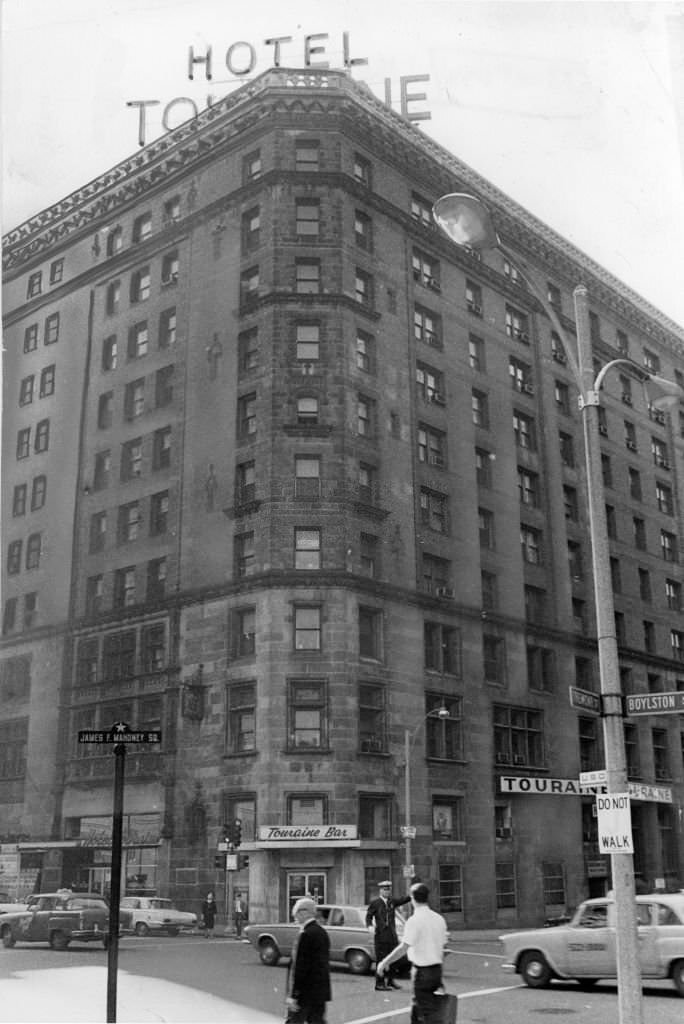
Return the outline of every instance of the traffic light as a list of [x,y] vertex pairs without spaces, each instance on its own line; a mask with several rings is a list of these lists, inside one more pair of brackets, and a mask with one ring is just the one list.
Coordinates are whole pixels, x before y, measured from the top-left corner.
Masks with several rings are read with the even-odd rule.
[[240,818],[235,818],[231,824],[230,837],[230,841],[233,847],[237,848],[241,845],[242,831],[242,823]]
[[246,854],[238,854],[238,870],[246,870],[249,866],[249,856]]

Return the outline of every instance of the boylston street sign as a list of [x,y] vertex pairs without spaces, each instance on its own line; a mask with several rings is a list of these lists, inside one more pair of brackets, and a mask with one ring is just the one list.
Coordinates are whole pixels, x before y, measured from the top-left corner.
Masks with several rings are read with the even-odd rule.
[[627,715],[643,715],[669,713],[684,713],[684,690],[640,695],[632,694],[625,697],[625,708]]

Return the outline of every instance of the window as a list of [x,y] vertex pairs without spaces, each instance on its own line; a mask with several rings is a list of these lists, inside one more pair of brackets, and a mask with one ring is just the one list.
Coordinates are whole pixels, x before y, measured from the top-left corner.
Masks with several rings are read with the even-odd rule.
[[463,889],[462,866],[459,864],[439,862],[438,891],[439,896],[438,909],[440,913],[463,913]]
[[650,603],[652,599],[652,595],[650,575],[647,569],[639,568],[638,571],[639,589],[640,597],[643,602]]
[[359,435],[366,437],[372,437],[374,433],[374,420],[375,404],[373,400],[363,395],[358,395],[357,400],[357,431]]
[[17,434],[16,451],[16,456],[17,460],[29,457],[30,451],[30,441],[31,427],[20,429]]
[[488,397],[484,392],[474,389],[471,392],[471,406],[472,420],[475,425],[483,429],[489,429],[489,414]]
[[486,371],[485,352],[485,347],[484,340],[480,337],[470,333],[468,344],[469,367],[475,371],[483,373]]
[[448,495],[423,487],[420,490],[420,506],[421,522],[438,533],[447,534],[449,530],[449,502]]
[[92,618],[102,612],[103,608],[104,584],[103,576],[100,573],[87,578],[86,583],[85,605],[87,616]]
[[141,215],[136,218],[133,225],[132,239],[135,244],[143,241],[151,235],[152,225],[151,214],[147,213]]
[[181,212],[180,196],[173,196],[164,202],[163,207],[163,221],[165,225],[174,223],[180,220]]
[[625,618],[624,613],[616,611],[614,616],[616,637],[618,645],[624,645],[626,641],[626,637]]
[[391,826],[391,801],[389,797],[372,794],[365,795],[359,794],[359,835],[361,839],[390,840],[393,834]]
[[359,657],[377,660],[382,660],[382,612],[377,609],[360,606],[358,612],[359,634]]
[[511,306],[507,305],[505,311],[505,325],[506,333],[512,338],[529,345],[530,336],[529,331],[529,317],[524,313]]
[[130,286],[130,299],[131,303],[135,303],[146,300],[150,294],[150,287],[151,281],[149,268],[147,266],[136,271],[132,274]]
[[671,779],[671,770],[669,761],[668,740],[666,729],[652,729],[652,744],[655,776],[656,780]]
[[41,552],[41,537],[40,533],[30,534],[27,540],[26,555],[26,570],[39,569]]
[[288,746],[290,750],[313,749],[327,749],[327,697],[325,683],[306,680],[289,682],[288,693]]
[[136,640],[135,630],[126,630],[105,636],[103,644],[103,677],[105,681],[113,682],[126,679],[135,674]]
[[436,348],[442,348],[442,330],[441,317],[422,307],[416,304],[414,308],[414,335],[417,340]]
[[678,562],[678,544],[677,535],[668,531],[660,530],[660,545],[662,558],[666,561],[673,563]]
[[[296,356],[298,363],[316,364],[320,357],[320,325],[316,323],[296,323]],[[311,372],[316,368],[312,365],[301,367],[303,372]]]
[[554,394],[557,407],[560,412],[566,415],[570,415],[570,394],[568,385],[566,383],[556,380],[554,384]]
[[665,596],[668,609],[678,611],[682,611],[682,584],[674,580],[665,579]]
[[237,434],[238,438],[243,439],[250,437],[256,434],[257,425],[256,412],[256,393],[253,392],[238,398],[237,409]]
[[358,473],[358,497],[360,501],[366,504],[371,505],[376,503],[378,499],[378,473],[376,467],[360,461]]
[[480,507],[478,510],[479,543],[481,548],[491,550],[495,548],[494,516],[493,512],[487,509]]
[[504,657],[505,651],[503,638],[490,634],[483,634],[483,665],[485,681],[492,683],[503,684],[505,680],[505,664]]
[[104,489],[109,485],[111,465],[111,452],[108,450],[95,453],[93,481],[93,491],[98,491]]
[[142,415],[145,410],[145,378],[141,378],[126,384],[124,394],[124,411],[125,419],[130,421]]
[[320,204],[319,200],[309,199],[296,199],[296,233],[298,237],[314,238],[318,238],[320,230]]
[[627,774],[630,779],[637,778],[641,775],[639,751],[639,735],[637,726],[625,723],[624,728],[624,737],[627,767]]
[[684,662],[684,631],[675,629],[670,629],[670,640],[671,656],[675,661]]
[[76,684],[82,686],[94,685],[98,679],[99,655],[99,646],[97,638],[80,640],[77,646],[76,661]]
[[21,570],[21,565],[23,541],[21,539],[10,542],[8,546],[6,566],[8,575],[17,575]]
[[239,754],[256,750],[256,684],[252,682],[247,682],[229,686],[228,691],[228,748],[230,753]]
[[651,621],[643,620],[642,624],[643,628],[643,633],[644,649],[647,653],[654,654],[656,650],[656,639],[655,624]]
[[49,439],[50,423],[49,419],[45,419],[37,423],[36,427],[34,443],[34,452],[39,453],[47,451],[49,447]]
[[353,171],[353,176],[358,182],[369,188],[372,188],[372,167],[370,161],[358,153],[354,154]]
[[319,140],[298,139],[295,143],[295,169],[299,171],[314,172],[320,170],[320,144]]
[[542,564],[542,536],[541,531],[525,524],[521,524],[520,533],[522,556],[524,563],[537,565]]
[[253,530],[248,532],[237,534],[234,539],[234,553],[235,575],[238,577],[243,577],[254,574],[256,570],[255,555],[254,534]]
[[11,719],[0,723],[0,779],[5,780],[25,779],[28,742],[28,718],[21,719]]
[[48,397],[54,394],[55,388],[55,364],[52,364],[42,369],[40,377],[40,383],[39,394],[41,398]]
[[564,486],[563,491],[565,514],[566,519],[576,523],[579,519],[579,508],[577,491],[574,487]]
[[481,593],[482,609],[486,611],[495,610],[498,606],[498,588],[496,575],[487,571],[481,571]]
[[628,449],[636,453],[637,449],[637,438],[635,424],[626,420],[624,421],[625,439],[625,444]]
[[13,490],[12,511],[12,516],[17,517],[25,515],[26,511],[27,497],[27,484],[21,484],[15,486]]
[[605,507],[606,525],[608,537],[613,540],[617,540],[617,516],[615,507],[611,505],[606,504]]
[[321,490],[320,467],[320,456],[295,456],[295,496],[299,498],[311,499],[320,497]]
[[465,287],[466,308],[472,314],[482,318],[483,312],[482,290],[479,285],[467,279]]
[[536,424],[533,418],[521,412],[514,411],[513,416],[513,427],[516,446],[529,451],[536,451],[537,444],[536,439]]
[[258,298],[260,278],[259,271],[259,267],[255,266],[243,271],[240,275],[239,289],[240,305],[243,308],[250,308],[255,304]]
[[252,460],[238,464],[236,471],[236,495],[235,500],[238,505],[246,504],[255,500],[256,484],[256,479],[255,462]]
[[167,574],[167,561],[165,557],[149,560],[147,566],[147,570],[146,593],[147,601],[152,603],[161,601],[165,598],[165,593]]
[[35,378],[33,374],[22,379],[20,383],[19,396],[19,405],[21,406],[29,404],[33,401],[34,383]]
[[552,305],[558,312],[561,308],[562,303],[561,300],[561,290],[554,284],[548,281],[547,286],[547,299],[550,305]]
[[[434,693],[426,693],[426,757],[447,760],[460,760],[463,756],[463,740],[462,699],[458,697],[449,697]],[[445,708],[448,713],[448,717],[439,717],[435,712]]]
[[260,208],[256,206],[242,214],[241,222],[241,241],[242,253],[246,254],[254,250],[258,247],[260,240]]
[[31,273],[28,278],[27,289],[27,298],[32,298],[41,293],[42,289],[42,271],[36,271],[38,272]]
[[386,698],[385,687],[381,685],[362,681],[359,685],[359,748],[362,753],[381,753],[386,751]]
[[617,329],[616,332],[616,348],[621,355],[626,356],[629,354],[629,342],[628,335],[623,330]]
[[123,245],[123,233],[122,228],[117,226],[117,227],[111,229],[107,238],[106,251],[107,257],[111,257],[122,251]]
[[668,469],[670,468],[670,464],[668,456],[668,448],[666,443],[658,438],[652,437],[651,442],[651,448],[654,464],[661,468]]
[[112,315],[119,311],[121,295],[121,283],[117,280],[110,283],[107,287],[106,291],[105,306],[107,314]]
[[433,840],[442,841],[464,842],[463,809],[464,801],[462,797],[434,796],[432,803]]
[[379,572],[379,556],[380,546],[378,537],[361,531],[360,538],[359,554],[360,566],[360,570],[362,574],[370,578],[375,578]]
[[635,547],[640,550],[646,550],[646,538],[645,521],[638,517],[633,517],[632,521],[633,527],[633,535]]
[[504,705],[493,705],[494,729],[494,749],[497,763],[501,763],[533,767],[544,767],[543,748],[543,715],[540,711],[523,707]]
[[142,438],[136,438],[122,445],[120,471],[120,478],[123,483],[140,476],[142,469]]
[[316,259],[297,259],[295,262],[295,289],[297,294],[318,294],[320,291],[320,260]]
[[119,609],[132,606],[135,602],[136,598],[136,588],[135,567],[125,567],[115,571],[114,576],[113,607]]
[[31,511],[35,511],[41,508],[45,505],[46,497],[47,479],[45,475],[38,475],[32,480],[31,501]]
[[307,794],[306,796],[288,795],[287,800],[287,824],[299,824],[303,825],[326,824],[328,820],[328,796]]
[[540,481],[538,474],[519,466],[518,469],[518,484],[519,496],[521,504],[529,507],[536,508],[540,507],[541,500]]
[[426,199],[416,193],[412,193],[411,198],[411,215],[413,219],[422,223],[424,227],[432,228],[434,225],[432,214],[432,204]]
[[375,373],[375,340],[373,336],[357,328],[356,337],[356,367],[366,373]]
[[660,481],[656,481],[656,501],[659,511],[670,516],[674,514],[673,496],[672,489],[668,485]]
[[529,364],[511,356],[509,359],[509,376],[512,388],[517,391],[532,394],[534,393],[534,388],[532,374],[532,368]]
[[414,280],[419,283],[436,291],[440,291],[440,268],[439,261],[435,258],[418,249],[414,248],[412,254],[412,267]]
[[635,500],[642,501],[642,495],[641,476],[639,471],[630,467],[628,471],[629,487],[630,497]]
[[169,491],[164,491],[152,495],[150,501],[150,536],[158,536],[167,532],[168,524],[169,502]]
[[424,424],[418,424],[417,451],[419,461],[428,465],[443,468],[446,464],[446,435],[442,432],[429,427]]
[[121,544],[133,541],[138,537],[141,518],[139,503],[137,501],[133,501],[119,507],[118,511],[117,526],[117,542]]
[[244,157],[242,165],[243,179],[244,183],[257,179],[262,174],[262,165],[260,151],[257,149]]
[[38,324],[32,324],[25,329],[24,335],[23,350],[25,354],[36,349],[38,344]]
[[244,375],[252,370],[257,368],[259,359],[258,338],[258,328],[254,327],[242,332],[238,336],[238,371],[240,375]]
[[173,400],[173,381],[175,369],[174,365],[170,365],[157,370],[155,377],[155,404],[157,408],[162,408],[171,404]]
[[177,320],[176,307],[171,307],[161,312],[159,319],[158,348],[163,349],[168,348],[175,343],[177,335]]
[[130,329],[128,337],[128,348],[127,355],[129,360],[131,360],[144,357],[148,352],[149,335],[147,321],[142,321],[137,323]]
[[116,369],[117,365],[117,356],[118,352],[117,339],[116,335],[111,335],[104,339],[102,346],[102,371],[107,372]]
[[95,553],[104,550],[106,537],[107,525],[107,513],[104,511],[93,514],[90,521],[90,530],[89,553]]
[[234,639],[233,650],[235,658],[250,656],[255,653],[256,608],[252,607],[239,609],[233,615],[234,627]]
[[166,638],[164,625],[160,623],[144,627],[141,633],[140,655],[141,659],[141,671],[146,672],[158,672],[164,669],[166,662]]
[[489,489],[492,485],[492,453],[484,449],[475,447],[475,458],[476,478],[478,486]]
[[425,592],[441,596],[453,596],[453,590],[449,587],[451,563],[446,559],[424,552],[422,556],[422,588]]
[[543,895],[545,905],[565,905],[566,901],[566,894],[563,867],[562,863],[558,862],[542,862],[542,873]]
[[529,688],[543,692],[553,692],[556,678],[555,663],[555,652],[551,649],[534,644],[528,644],[526,649],[527,661],[527,679]]
[[575,468],[575,458],[574,439],[572,435],[563,432],[559,432],[559,443],[561,460],[564,466],[571,468]]
[[643,365],[649,372],[657,374],[660,373],[661,367],[660,359],[656,354],[644,348],[643,353]]
[[372,220],[367,214],[357,209],[354,216],[354,229],[356,246],[368,252],[372,252],[373,247]]
[[[513,861],[497,861],[495,865],[495,875],[496,905],[497,909],[515,908],[516,904],[516,889],[515,866]],[[504,828],[497,829],[497,836],[501,831],[504,835]],[[510,825],[507,829],[507,834],[510,835]]]
[[167,285],[174,284],[178,281],[179,273],[179,258],[177,250],[164,255],[162,260],[161,277],[161,284],[165,286]]
[[317,398],[313,396],[300,396],[297,400],[297,422],[301,425],[314,424],[318,423],[319,413],[319,403]]
[[295,528],[294,533],[294,568],[302,570],[316,570],[321,568],[321,531],[317,529]]
[[294,644],[295,650],[321,650],[321,607],[298,605],[294,609]]
[[356,267],[355,276],[355,295],[356,301],[365,306],[371,308],[374,306],[374,280],[372,275]]

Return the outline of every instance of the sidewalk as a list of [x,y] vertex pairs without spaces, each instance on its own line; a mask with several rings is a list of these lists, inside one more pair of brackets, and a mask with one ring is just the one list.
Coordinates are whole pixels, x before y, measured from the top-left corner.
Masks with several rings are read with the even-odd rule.
[[[0,978],[0,1023],[5,1024],[100,1024],[107,1019],[107,968],[103,966],[76,966],[11,972],[9,976]],[[150,1022],[200,1022],[210,1024],[282,1024],[282,1014],[278,1016],[228,1001],[199,990],[160,979],[130,974],[119,968],[117,990],[117,1024],[146,1024]],[[6,958],[2,966],[7,970]]]

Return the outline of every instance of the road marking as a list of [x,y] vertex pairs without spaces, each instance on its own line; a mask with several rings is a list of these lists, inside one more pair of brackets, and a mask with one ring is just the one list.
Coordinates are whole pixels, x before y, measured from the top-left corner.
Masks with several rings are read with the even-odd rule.
[[458,955],[475,957],[479,957],[487,959],[505,959],[504,955],[500,954],[482,953],[458,950],[451,948],[447,948],[446,952],[453,955]]
[[[399,1015],[411,1012],[411,1005],[382,1012],[374,1015],[355,1019],[344,1024],[371,1024],[378,1021],[386,1020]],[[495,994],[508,991],[519,988],[526,987],[519,984],[515,985],[487,989],[477,990],[461,993],[448,993],[457,995],[458,1000],[479,996]]]

